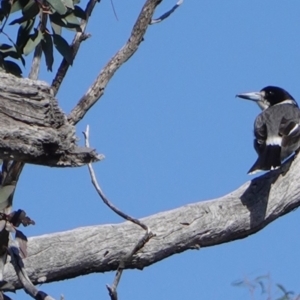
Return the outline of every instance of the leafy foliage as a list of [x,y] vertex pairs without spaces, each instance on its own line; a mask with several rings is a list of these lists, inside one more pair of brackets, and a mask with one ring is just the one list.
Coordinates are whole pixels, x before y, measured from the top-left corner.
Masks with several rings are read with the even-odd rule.
[[[81,31],[80,24],[80,19],[85,19],[86,15],[85,11],[77,5],[78,0],[0,0],[1,5],[0,10],[0,34],[7,37],[10,44],[0,44],[0,70],[13,74],[21,77],[22,71],[18,64],[6,59],[9,57],[20,61],[25,66],[25,61],[24,57],[32,52],[36,47],[40,46],[45,57],[46,66],[49,71],[52,71],[53,61],[54,63],[53,48],[58,51],[71,66],[73,59],[72,49],[68,43],[62,35],[62,28],[66,28],[70,30]],[[10,15],[16,12],[21,12],[21,17],[12,20],[9,25],[19,26],[16,40],[14,41],[4,32],[5,26]],[[48,29],[47,25],[51,28],[52,32]]]

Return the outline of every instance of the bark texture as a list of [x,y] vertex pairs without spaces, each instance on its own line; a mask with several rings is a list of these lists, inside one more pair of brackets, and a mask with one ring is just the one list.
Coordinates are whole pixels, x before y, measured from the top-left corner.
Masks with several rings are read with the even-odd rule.
[[0,73],[0,159],[11,159],[28,163],[59,167],[80,166],[92,162],[97,161],[102,158],[94,150],[83,147],[77,147],[76,143],[77,139],[75,135],[75,127],[69,123],[65,115],[59,107],[57,101],[53,96],[51,88],[45,82],[18,78],[8,74]]
[[[291,211],[300,205],[300,187],[299,180],[300,156],[290,166],[291,160],[280,169],[273,171],[246,183],[236,190],[218,199],[191,204],[169,211],[164,212],[142,219],[156,235],[138,253],[134,255],[132,260],[127,262],[125,268],[134,268],[141,269],[177,253],[192,249],[211,246],[243,238],[260,230],[279,217]],[[69,231],[30,238],[28,244],[28,258],[24,260],[27,272],[33,283],[56,281],[95,272],[104,272],[116,270],[120,259],[132,249],[136,242],[144,233],[139,227],[129,222],[115,224],[81,228]],[[8,262],[5,269],[4,279],[20,287],[12,267]]]

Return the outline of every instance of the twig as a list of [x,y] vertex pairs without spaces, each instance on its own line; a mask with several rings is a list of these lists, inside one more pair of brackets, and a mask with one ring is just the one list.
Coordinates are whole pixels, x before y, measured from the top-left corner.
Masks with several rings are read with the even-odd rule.
[[19,248],[14,245],[10,245],[8,249],[11,258],[11,262],[23,287],[25,292],[35,299],[50,300],[55,300],[55,299],[43,292],[38,290],[32,283],[29,278],[25,269],[24,266],[23,262],[19,254]]
[[[87,39],[90,35],[85,33],[85,30],[88,23],[88,21],[96,4],[100,2],[102,0],[90,0],[87,5],[85,11],[86,15],[86,19],[81,21],[81,32],[76,33],[71,45],[73,58],[73,61],[76,56],[80,47],[81,42]],[[61,85],[68,70],[70,65],[69,64],[65,59],[62,59],[62,61],[54,78],[51,86],[54,93],[54,95],[56,95]]]
[[110,0],[111,4],[115,17],[117,21],[119,21],[118,18],[115,8],[113,1],[114,0]]
[[142,41],[154,13],[155,9],[163,0],[147,0],[143,7],[139,16],[133,28],[130,36],[127,42],[109,61],[103,69],[102,69],[92,85],[89,88],[85,94],[81,98],[68,117],[70,123],[75,125],[77,123],[82,119],[87,112],[98,100],[103,94],[106,87],[108,83],[115,73],[120,67],[124,63],[136,52],[139,46]]
[[[91,164],[88,164],[88,166],[93,186],[94,186],[97,192],[105,204],[117,214],[121,217],[127,220],[136,224],[142,228],[147,231],[149,230],[147,226],[138,220],[136,219],[131,217],[123,212],[113,205],[105,195],[102,190],[97,181],[94,170],[93,169]],[[88,124],[85,132],[83,132],[85,140],[85,146],[89,148],[89,126]]]
[[42,47],[40,42],[36,47],[34,53],[34,55],[32,63],[30,72],[28,77],[33,80],[37,80],[38,78],[40,67],[40,63],[42,55]]
[[176,5],[173,6],[172,9],[171,9],[162,15],[158,18],[156,19],[152,19],[150,24],[153,25],[151,24],[156,24],[164,20],[172,14],[183,2],[183,0],[179,0],[176,4]]
[[[151,238],[155,236],[152,232],[149,227],[140,221],[124,213],[114,206],[104,194],[100,187],[98,183],[91,163],[89,163],[88,166],[92,182],[96,190],[101,198],[105,204],[117,214],[123,218],[139,226],[145,230],[144,236],[139,240],[135,246],[132,251],[125,255],[120,261],[118,267],[113,284],[111,286],[107,285],[107,289],[108,289],[111,300],[118,300],[117,291],[117,287],[120,280],[127,261],[129,261],[135,253],[137,253]],[[87,131],[83,132],[85,140],[85,146],[89,148],[89,126],[88,124],[86,130]]]
[[151,238],[155,236],[150,230],[147,230],[143,237],[140,239],[132,251],[128,254],[120,261],[115,277],[113,284],[111,286],[107,285],[106,286],[109,292],[109,294],[111,298],[111,300],[116,300],[118,299],[117,292],[117,287],[122,275],[123,271],[126,266],[126,262],[131,259],[133,255],[139,251]]
[[[42,50],[41,41],[36,47],[34,53],[33,59],[30,72],[28,77],[33,80],[37,80],[38,78],[39,73],[40,69],[40,65],[42,54]],[[46,23],[47,21],[47,14],[41,12],[40,19],[39,31],[44,32]]]

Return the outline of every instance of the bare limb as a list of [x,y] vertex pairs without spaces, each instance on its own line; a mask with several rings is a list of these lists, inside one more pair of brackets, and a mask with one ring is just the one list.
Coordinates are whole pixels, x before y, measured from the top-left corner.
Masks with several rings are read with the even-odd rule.
[[[141,249],[145,246],[145,245],[151,238],[155,236],[151,231],[149,227],[142,222],[137,219],[133,218],[128,215],[124,213],[114,206],[104,194],[98,183],[93,169],[92,164],[88,164],[88,166],[92,182],[96,190],[101,198],[105,204],[117,214],[123,218],[139,226],[146,231],[143,237],[139,239],[139,240],[131,251],[122,258],[119,263],[114,281],[112,286],[107,286],[111,300],[118,300],[117,291],[117,287],[122,275],[124,269],[127,262],[132,259],[133,255],[137,253]],[[86,131],[83,133],[85,138],[85,143],[86,147],[89,147],[89,125],[87,125]]]
[[147,0],[133,28],[130,36],[127,42],[114,56],[101,71],[97,77],[94,82],[89,88],[87,92],[85,93],[71,112],[68,118],[71,124],[76,124],[83,118],[86,113],[98,100],[102,96],[107,85],[110,80],[123,63],[125,63],[137,50],[140,44],[143,40],[143,38],[150,23],[156,7],[160,4],[162,0]]
[[[96,4],[100,2],[102,0],[90,0],[87,5],[85,10],[86,16],[86,20],[82,20],[80,28],[81,28],[81,32],[77,32],[72,42],[71,47],[72,47],[73,59],[74,60],[77,54],[80,47],[82,41],[86,40],[90,35],[85,33],[85,30],[88,23],[89,19]],[[54,79],[53,79],[51,87],[52,87],[54,93],[54,97],[56,95],[62,83],[64,78],[66,75],[70,65],[69,64],[65,59],[62,59],[62,61],[59,67]]]
[[[236,190],[220,198],[208,201],[202,201],[144,218],[141,221],[152,229],[157,235],[152,239],[125,264],[126,269],[141,269],[173,255],[187,250],[203,248],[244,238],[259,231],[278,218],[292,211],[300,205],[300,156],[298,156],[287,170],[291,161],[287,162],[282,168],[268,173],[244,184]],[[89,273],[114,271],[118,269],[120,258],[126,256],[140,238],[140,229],[129,221],[119,224],[114,224],[85,227],[60,233],[50,234],[28,239],[28,256],[24,261],[29,277],[34,284],[49,282],[70,278]],[[12,268],[8,264],[5,269],[4,278],[18,288],[22,288]],[[54,242],[57,247],[52,247]]]
[[151,24],[156,24],[164,20],[172,14],[183,2],[183,0],[179,0],[176,4],[176,5],[173,6],[172,9],[171,9],[162,15],[158,18],[156,19],[152,19],[150,24],[153,25]]

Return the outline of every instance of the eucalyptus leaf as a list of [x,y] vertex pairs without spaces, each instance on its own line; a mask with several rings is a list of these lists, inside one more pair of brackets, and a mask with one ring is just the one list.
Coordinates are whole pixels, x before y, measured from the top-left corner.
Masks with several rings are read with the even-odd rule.
[[80,23],[77,17],[72,13],[68,15],[63,19],[67,22],[68,25],[74,25],[75,27],[79,27],[80,25]]
[[26,258],[27,256],[27,244],[28,240],[26,236],[19,230],[16,230],[15,238],[17,242],[19,245],[20,254],[22,258]]
[[[0,189],[0,208],[1,210],[5,208],[6,208],[9,203],[8,202],[9,197],[12,195],[15,189],[15,185],[8,185],[6,186],[1,186]],[[4,65],[7,72],[12,73],[8,71],[6,67],[11,63],[16,65],[17,66],[15,63],[8,61],[4,61]]]
[[67,7],[72,9],[73,11],[74,9],[74,5],[72,0],[62,0],[63,4]]
[[23,23],[29,19],[23,16],[21,17],[16,19],[9,23],[9,25],[12,25],[19,24]]
[[77,32],[80,28],[80,24],[78,19],[72,13],[64,16],[62,16],[60,15],[56,13],[51,15],[50,14],[50,18],[51,22],[59,26],[69,29],[76,29]]
[[20,1],[15,1],[12,6],[11,9],[11,13],[13,13],[17,11],[22,9],[22,5],[21,5]]
[[23,8],[28,4],[29,0],[18,0],[19,4],[20,4],[21,8]]
[[51,35],[46,31],[45,32],[43,38],[41,42],[42,47],[42,51],[44,52],[46,64],[47,66],[47,70],[52,72],[52,66],[54,61],[53,54],[53,44]]
[[24,46],[26,43],[29,37],[31,31],[33,27],[35,19],[29,19],[29,20],[21,24],[18,31],[17,39],[16,44],[18,48],[22,51]]
[[1,7],[0,9],[0,23],[2,23],[2,22],[5,17],[5,13],[2,9]]
[[1,3],[1,8],[3,12],[6,15],[4,16],[8,16],[9,15],[11,11],[12,3],[10,0],[2,0]]
[[73,12],[75,16],[84,20],[86,20],[87,16],[84,10],[80,7],[76,5]]
[[65,59],[71,66],[73,62],[73,56],[72,49],[64,38],[59,35],[53,34],[53,39],[54,45],[55,47],[58,51]]
[[8,56],[9,56],[16,59],[20,59],[21,57],[21,55],[17,49],[13,46],[5,44],[0,44],[0,51],[2,55],[3,59],[4,58]]
[[[22,71],[20,67],[14,62],[6,60],[4,62],[4,67],[7,73],[13,74],[14,75],[18,77],[22,77]],[[0,191],[0,200],[1,198],[1,189]],[[0,202],[0,207],[2,207],[1,203]]]
[[[53,22],[49,22],[51,23],[51,25],[53,32],[54,33],[58,35],[61,35],[62,29],[62,27]],[[50,18],[51,20],[51,15]]]
[[36,1],[32,0],[30,0],[27,4],[22,10],[22,13],[25,18],[27,18],[26,20],[34,17],[39,13],[40,9]]
[[32,52],[35,47],[39,44],[43,37],[42,31],[35,29],[35,33],[30,35],[29,34],[29,39],[28,39],[26,44],[23,49],[23,53],[24,55],[28,55],[31,51]]
[[67,21],[63,18],[65,17],[58,14],[59,13],[55,13],[51,15],[50,16],[50,20],[51,22],[63,27],[67,26]]
[[55,11],[56,12],[61,15],[63,15],[67,13],[67,9],[63,2],[60,0],[47,0],[47,1],[49,4]]

